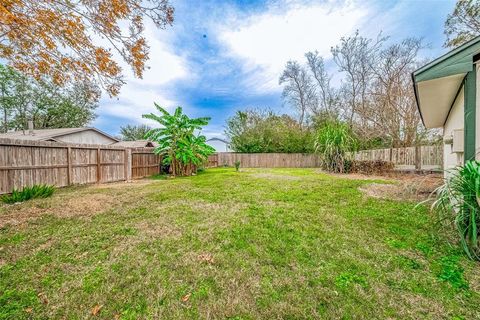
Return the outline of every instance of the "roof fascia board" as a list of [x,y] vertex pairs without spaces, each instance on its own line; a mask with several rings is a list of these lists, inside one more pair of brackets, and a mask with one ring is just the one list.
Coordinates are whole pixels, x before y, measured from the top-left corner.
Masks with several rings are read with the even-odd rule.
[[426,81],[441,78],[458,74],[465,74],[473,70],[473,60],[470,56],[470,59],[466,59],[455,64],[451,64],[443,67],[444,68],[433,68],[415,76],[415,81],[418,82]]
[[71,130],[67,132],[61,133],[53,133],[49,135],[45,135],[43,139],[42,140],[58,137],[61,137],[70,134],[84,131],[92,128],[71,128]]
[[75,129],[71,131],[64,133],[60,134],[56,134],[49,136],[52,137],[61,137],[74,133],[76,133],[91,130],[96,132],[109,138],[115,141],[115,142],[119,142],[120,140],[117,139],[100,130],[93,127],[84,127],[86,128],[81,128]]
[[450,63],[450,62],[446,61],[460,53],[461,53],[460,59],[463,57],[467,56],[479,49],[480,41],[480,35],[457,48],[445,54],[434,60],[422,67],[413,72],[415,76],[417,76],[426,71],[434,67],[445,64],[445,62]]
[[417,82],[415,80],[415,76],[413,72],[412,74],[411,74],[414,91],[414,94],[417,106],[417,109],[419,113],[422,124],[426,127],[423,116],[422,111],[420,107],[420,103],[419,99],[418,88]]
[[103,135],[108,137],[113,140],[117,142],[121,141],[120,140],[102,131],[98,129],[93,127],[89,127],[89,129],[93,130]]

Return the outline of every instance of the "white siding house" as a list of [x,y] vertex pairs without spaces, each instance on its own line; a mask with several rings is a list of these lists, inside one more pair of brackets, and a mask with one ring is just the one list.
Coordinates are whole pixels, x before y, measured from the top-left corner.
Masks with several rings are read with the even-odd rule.
[[206,142],[211,146],[218,152],[228,152],[232,151],[230,147],[230,143],[227,141],[223,139],[219,138],[211,138],[206,140]]
[[0,134],[0,138],[18,139],[22,140],[41,141],[49,141],[82,144],[88,144],[109,145],[118,142],[119,140],[95,128],[89,127],[84,127],[82,128],[72,128],[50,129],[32,129],[21,131],[17,131]]
[[[444,169],[450,169],[463,164],[463,153],[464,145],[463,147],[464,109],[464,90],[462,89],[457,97],[445,122],[443,133],[443,139],[445,144],[444,149]],[[457,141],[459,135],[461,137],[461,141]]]
[[444,152],[444,168],[449,169],[461,165],[468,160],[480,158],[480,84],[480,36],[453,50],[415,71],[412,75],[417,104],[424,125],[428,128],[443,128]]

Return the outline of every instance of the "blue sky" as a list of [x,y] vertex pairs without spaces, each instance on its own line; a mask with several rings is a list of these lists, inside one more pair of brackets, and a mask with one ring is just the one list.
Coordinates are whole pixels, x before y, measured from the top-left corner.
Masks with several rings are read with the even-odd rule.
[[[203,133],[208,137],[223,137],[225,120],[239,109],[267,107],[281,113],[292,113],[291,109],[283,105],[281,97],[282,87],[278,85],[278,79],[286,62],[291,58],[304,62],[304,52],[317,50],[323,55],[332,74],[338,72],[331,60],[330,48],[338,43],[340,37],[350,35],[358,29],[363,36],[374,37],[380,32],[391,37],[389,41],[399,41],[407,37],[422,37],[429,47],[420,54],[427,58],[433,58],[446,51],[442,46],[444,41],[443,26],[446,17],[453,9],[455,1],[445,0],[407,0],[397,1],[389,0],[367,1],[363,0],[327,1],[301,1],[285,0],[281,1],[225,0],[172,0],[175,10],[175,23],[164,31],[147,24],[146,34],[150,47],[150,58],[143,79],[134,79],[127,65],[123,65],[127,81],[118,97],[111,98],[106,95],[101,99],[94,126],[111,134],[118,134],[120,125],[150,123],[140,117],[144,113],[154,112],[154,101],[171,111],[180,104],[191,117],[208,116],[213,119]],[[342,75],[335,75],[336,80]]]

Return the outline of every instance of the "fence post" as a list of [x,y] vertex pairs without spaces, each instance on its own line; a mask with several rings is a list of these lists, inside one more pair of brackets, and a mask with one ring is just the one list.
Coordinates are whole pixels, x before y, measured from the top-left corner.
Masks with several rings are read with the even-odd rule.
[[71,147],[67,147],[67,184],[69,187],[72,183],[72,166],[71,151]]
[[128,158],[127,149],[125,149],[124,152],[124,180],[127,181],[129,180],[127,180],[128,172]]
[[162,164],[163,160],[161,155],[158,155],[157,160],[158,158],[158,174],[159,174],[163,173],[161,172],[162,168]]
[[127,182],[132,180],[132,158],[133,160],[132,154],[132,150],[127,148],[126,150],[125,148],[125,181],[127,181]]
[[101,149],[99,148],[97,148],[97,183],[100,183],[101,179],[101,153],[100,155]]
[[421,165],[421,146],[417,145],[415,147],[415,169],[416,171],[420,171],[422,166]]

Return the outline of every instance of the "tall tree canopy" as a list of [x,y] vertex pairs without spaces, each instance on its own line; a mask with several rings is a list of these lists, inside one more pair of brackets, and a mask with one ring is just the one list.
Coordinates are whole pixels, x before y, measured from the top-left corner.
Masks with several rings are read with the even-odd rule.
[[120,129],[120,134],[123,141],[130,141],[141,140],[145,139],[146,135],[152,128],[147,125],[141,124],[143,125],[131,125],[121,126]]
[[284,98],[286,103],[302,111],[299,118],[302,123],[307,119],[307,123],[312,121],[318,128],[325,119],[345,121],[360,139],[361,147],[364,148],[385,146],[390,147],[412,146],[419,140],[426,137],[417,109],[410,76],[411,72],[419,67],[420,61],[418,54],[423,47],[421,39],[411,38],[395,43],[386,42],[387,38],[381,34],[373,39],[362,36],[358,31],[352,35],[341,38],[339,44],[331,48],[333,60],[339,71],[340,85],[332,87],[330,83],[331,76],[327,72],[323,58],[316,52],[307,52],[305,64],[295,61],[288,61],[279,83],[284,84]]
[[480,35],[480,1],[476,0],[458,0],[453,12],[449,14],[445,23],[445,28],[444,32],[447,37],[445,43],[445,47],[456,47]]
[[316,84],[316,91],[318,104],[313,109],[313,114],[318,115],[324,113],[337,114],[339,110],[336,110],[338,106],[338,90],[332,87],[330,82],[332,77],[328,73],[326,69],[323,57],[319,55],[318,51],[305,53],[305,56],[307,60],[307,64],[310,71]]
[[282,96],[289,104],[296,108],[300,115],[299,120],[300,124],[303,125],[306,114],[316,105],[316,99],[314,86],[312,78],[308,73],[306,69],[296,61],[288,61],[284,70],[279,80],[279,84],[284,84]]
[[11,129],[19,130],[26,129],[28,120],[33,120],[35,128],[53,128],[76,127],[84,126],[97,117],[94,112],[98,105],[100,90],[97,86],[89,82],[76,82],[64,87],[59,87],[50,81],[43,79],[36,81],[17,72],[11,67],[0,65],[0,111],[2,115],[0,121],[0,131],[5,132]]
[[67,0],[9,0],[0,2],[0,58],[4,58],[16,69],[39,80],[46,75],[57,85],[63,85],[72,81],[82,81],[96,82],[111,95],[117,95],[123,82],[122,71],[117,61],[114,60],[114,51],[133,68],[134,75],[141,78],[148,56],[148,46],[143,35],[145,18],[150,19],[158,27],[162,28],[172,24],[174,10],[167,0],[145,0],[141,1],[123,0],[102,0],[98,1],[82,0],[75,1]]

